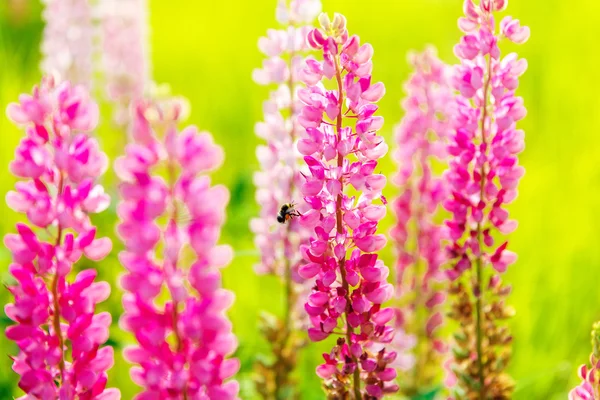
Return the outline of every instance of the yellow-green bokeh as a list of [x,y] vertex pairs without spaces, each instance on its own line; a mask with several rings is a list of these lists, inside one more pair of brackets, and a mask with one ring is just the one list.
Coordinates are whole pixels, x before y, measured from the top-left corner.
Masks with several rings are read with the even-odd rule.
[[[509,209],[520,225],[509,246],[520,255],[517,264],[511,267],[506,278],[515,288],[510,300],[518,312],[511,324],[515,339],[514,356],[510,369],[518,384],[514,399],[565,399],[567,391],[577,382],[575,369],[589,357],[589,330],[593,321],[600,319],[600,173],[600,90],[598,41],[600,37],[600,4],[595,0],[510,0],[509,13],[531,27],[532,38],[525,46],[502,48],[528,58],[529,69],[521,81],[520,92],[530,113],[520,126],[526,131],[527,148],[520,159],[528,171],[520,186],[520,196]],[[187,97],[192,104],[191,122],[211,132],[226,151],[227,162],[215,176],[215,181],[228,185],[232,194],[223,240],[235,246],[236,258],[223,275],[226,287],[236,292],[237,300],[231,315],[240,344],[242,399],[254,399],[249,374],[253,359],[267,348],[257,332],[257,313],[262,309],[279,312],[282,292],[274,279],[256,277],[251,269],[257,259],[247,221],[257,213],[251,176],[258,166],[254,150],[258,141],[253,132],[254,123],[261,118],[261,106],[268,90],[251,82],[251,70],[262,63],[256,44],[257,38],[274,25],[274,0],[151,0],[151,42],[154,79],[171,85],[173,92]],[[382,133],[391,144],[393,126],[402,116],[398,103],[403,96],[402,83],[410,73],[405,59],[407,51],[434,44],[445,61],[455,63],[452,48],[460,36],[455,22],[461,14],[462,0],[324,0],[324,10],[347,15],[349,30],[375,46],[374,78],[385,82],[388,91],[380,106],[387,121]],[[30,13],[17,20],[8,12],[8,0],[2,0],[0,7],[0,109],[39,80],[40,5],[30,0]],[[21,134],[1,115],[0,120],[0,194],[10,190],[15,182],[6,169]],[[323,399],[313,368],[320,358],[318,349],[310,347],[305,354],[299,373],[304,399]],[[110,299],[100,307],[117,317],[121,310],[116,278],[123,270],[113,256],[97,265],[101,278],[109,281],[114,289]],[[0,335],[0,399],[11,399],[17,380],[4,353],[15,354],[15,346]],[[111,127],[106,112],[98,135],[112,160],[122,151],[125,135]],[[128,367],[119,356],[110,374],[112,384],[122,389],[123,399],[131,399],[137,388],[128,378]],[[18,217],[1,202],[0,235],[12,231]],[[115,206],[96,219],[104,234],[114,235]],[[110,341],[119,349],[132,340],[114,325]],[[10,255],[0,247],[0,278],[7,282]],[[104,182],[115,197],[114,175],[111,171]],[[386,174],[393,174],[393,162],[388,157],[381,168]],[[11,299],[3,288],[0,295],[2,305]],[[396,194],[391,185],[385,192],[389,199]],[[1,316],[2,330],[11,321]],[[391,251],[386,250],[385,259],[391,265]],[[389,215],[384,226],[389,227],[393,221]]]

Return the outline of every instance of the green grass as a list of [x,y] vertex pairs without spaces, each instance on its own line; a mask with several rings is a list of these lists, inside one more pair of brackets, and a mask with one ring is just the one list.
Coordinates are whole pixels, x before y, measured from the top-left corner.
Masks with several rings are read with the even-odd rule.
[[[510,208],[520,227],[511,237],[511,248],[519,254],[519,261],[509,271],[506,278],[515,288],[510,300],[518,312],[511,324],[515,338],[514,357],[510,371],[519,383],[514,399],[563,399],[577,380],[575,370],[589,355],[589,330],[593,321],[600,319],[600,169],[597,164],[600,159],[600,107],[597,40],[600,36],[600,5],[594,0],[563,1],[555,0],[510,0],[509,13],[531,27],[533,37],[525,46],[502,49],[517,52],[528,59],[529,67],[519,90],[530,112],[521,126],[526,132],[527,148],[521,159],[528,172],[521,184],[520,196]],[[267,348],[257,332],[257,314],[262,309],[279,312],[282,290],[273,279],[255,277],[251,267],[258,259],[248,227],[248,220],[257,213],[251,176],[258,166],[254,150],[258,141],[253,132],[254,123],[261,118],[261,105],[268,92],[250,80],[251,71],[263,62],[255,44],[258,37],[274,25],[274,0],[236,1],[151,0],[152,58],[155,81],[169,83],[175,93],[185,95],[192,104],[191,122],[211,132],[225,149],[227,160],[213,180],[228,185],[232,194],[223,240],[236,248],[236,258],[224,273],[224,285],[235,292],[238,299],[230,314],[240,342],[238,354],[242,362],[241,376],[244,399],[253,398],[249,374],[254,357]],[[324,0],[324,10],[344,13],[348,17],[350,30],[375,47],[375,79],[384,81],[388,91],[380,106],[387,123],[382,133],[391,144],[393,126],[402,116],[398,103],[403,96],[402,82],[410,74],[404,57],[409,49],[422,49],[428,42],[437,46],[444,61],[456,62],[451,49],[460,36],[455,22],[461,13],[462,0]],[[0,7],[0,109],[38,81],[38,48],[40,34],[39,5],[33,4],[31,18],[18,24],[9,20],[5,2]],[[0,168],[0,194],[12,188],[14,181],[6,169],[20,136],[3,114],[0,118]],[[313,368],[321,356],[317,348],[311,346],[303,355],[299,373],[304,399],[323,398]],[[114,289],[111,298],[101,306],[117,319],[121,309],[117,277],[124,271],[114,256],[98,265],[101,278],[110,282]],[[111,128],[107,117],[97,133],[112,160],[121,152],[125,135]],[[119,356],[110,374],[111,384],[120,387],[124,399],[130,399],[138,388],[128,378],[128,367]],[[17,379],[7,357],[0,357],[0,399],[11,398]],[[19,217],[2,204],[0,210],[0,235],[11,232]],[[114,236],[115,206],[97,218],[102,233]],[[132,340],[113,326],[111,340],[118,349]],[[6,282],[9,254],[0,247],[0,277]],[[1,335],[0,353],[15,354],[16,348]],[[114,175],[111,171],[104,181],[115,198]],[[391,176],[394,166],[389,156],[382,164],[382,170]],[[6,290],[0,290],[0,302],[10,301]],[[397,193],[391,185],[385,193],[390,199]],[[384,259],[391,265],[390,247],[384,251]],[[386,217],[385,230],[392,224],[392,216]],[[0,318],[2,329],[9,321]]]

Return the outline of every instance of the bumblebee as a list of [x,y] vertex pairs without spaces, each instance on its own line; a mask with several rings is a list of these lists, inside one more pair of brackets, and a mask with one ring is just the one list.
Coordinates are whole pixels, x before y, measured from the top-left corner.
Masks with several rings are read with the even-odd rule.
[[295,209],[295,205],[292,201],[292,203],[287,203],[282,205],[280,210],[277,216],[277,221],[282,224],[283,224],[287,221],[292,219],[292,218],[301,216],[301,214]]

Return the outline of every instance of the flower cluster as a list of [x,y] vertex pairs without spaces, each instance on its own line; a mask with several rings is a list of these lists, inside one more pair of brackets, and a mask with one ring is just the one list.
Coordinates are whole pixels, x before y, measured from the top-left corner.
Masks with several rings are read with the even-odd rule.
[[449,68],[438,59],[434,48],[428,48],[424,53],[410,55],[410,62],[415,71],[405,86],[408,96],[403,102],[405,116],[396,129],[397,148],[393,155],[400,168],[394,183],[401,187],[401,194],[392,204],[398,222],[390,233],[397,247],[398,256],[397,261],[398,294],[407,305],[401,309],[402,318],[397,318],[398,328],[416,336],[414,379],[408,384],[404,379],[405,392],[410,393],[432,386],[439,374],[440,355],[445,351],[445,345],[435,333],[443,321],[441,306],[445,299],[440,283],[445,278],[440,266],[447,260],[442,244],[445,229],[434,220],[441,204],[448,194],[445,182],[434,173],[435,162],[446,159],[446,142],[451,132],[451,118],[454,112],[454,94],[449,84],[450,79]]
[[7,203],[13,210],[26,214],[29,224],[17,224],[17,234],[6,234],[4,243],[14,257],[9,269],[16,282],[7,288],[16,300],[5,307],[6,315],[17,324],[6,328],[6,337],[16,342],[20,352],[14,359],[13,369],[20,375],[19,386],[27,395],[22,399],[120,399],[120,392],[115,389],[106,389],[107,371],[113,365],[113,348],[101,345],[107,341],[111,317],[107,312],[95,314],[96,305],[109,297],[111,287],[105,282],[95,282],[96,270],[80,271],[72,281],[69,277],[74,264],[84,256],[93,261],[101,260],[111,251],[112,245],[108,238],[96,238],[96,230],[88,215],[106,210],[110,201],[101,186],[95,183],[107,168],[107,156],[100,151],[97,141],[88,135],[98,124],[98,108],[84,87],[57,82],[51,77],[45,77],[31,95],[22,95],[18,104],[9,105],[7,112],[10,119],[25,130],[26,137],[21,140],[9,170],[23,181],[16,183],[16,191],[8,192]]
[[[454,121],[454,131],[447,149],[452,157],[446,176],[452,195],[443,205],[453,216],[447,223],[452,243],[447,250],[454,261],[447,274],[454,282],[452,289],[456,301],[451,315],[460,321],[462,331],[455,335],[457,347],[454,352],[455,362],[454,369],[461,389],[469,399],[509,399],[514,385],[504,371],[510,357],[510,343],[512,338],[506,327],[498,323],[511,315],[512,311],[504,305],[504,298],[508,295],[510,288],[502,286],[498,274],[506,271],[507,267],[516,261],[516,255],[508,249],[506,240],[497,245],[498,233],[507,235],[517,227],[516,221],[510,219],[505,206],[516,198],[519,179],[524,175],[524,169],[518,165],[518,154],[524,149],[524,132],[515,128],[517,122],[526,116],[522,98],[515,96],[519,77],[526,69],[527,63],[515,54],[510,54],[501,59],[498,43],[505,38],[515,43],[524,43],[528,38],[530,30],[508,16],[500,22],[500,28],[497,32],[493,12],[505,10],[507,0],[482,0],[477,6],[470,0],[464,2],[465,17],[459,19],[459,26],[465,34],[455,48],[455,54],[462,60],[455,70],[452,84],[460,93],[457,99],[458,107]],[[474,287],[471,292],[462,284],[472,279]]]
[[303,129],[297,120],[301,107],[297,94],[299,87],[299,74],[304,65],[304,55],[309,49],[305,39],[311,28],[306,25],[314,20],[321,9],[320,0],[292,0],[288,5],[285,0],[278,2],[277,19],[286,29],[268,30],[267,36],[259,39],[259,48],[267,57],[261,69],[254,70],[253,77],[258,84],[276,86],[263,106],[265,119],[256,125],[256,134],[267,142],[257,148],[257,155],[262,169],[254,174],[254,180],[257,187],[256,198],[261,207],[260,217],[252,220],[250,226],[255,235],[255,242],[261,254],[261,261],[255,268],[259,274],[273,274],[283,278],[286,294],[285,317],[281,320],[266,314],[261,322],[261,329],[272,347],[274,362],[269,364],[259,360],[257,367],[257,379],[259,392],[266,398],[281,398],[283,393],[289,393],[294,386],[290,374],[295,366],[297,353],[303,342],[294,332],[302,327],[304,321],[302,308],[297,306],[297,297],[307,289],[296,272],[302,260],[299,250],[300,245],[307,242],[310,232],[292,219],[284,224],[278,223],[276,217],[281,206],[290,202],[297,204],[300,198],[298,187],[302,180],[299,172],[300,156],[296,149],[296,141]]
[[[231,247],[217,245],[229,195],[227,189],[220,185],[212,186],[206,173],[222,164],[223,151],[213,143],[211,135],[191,125],[178,133],[177,123],[182,117],[182,104],[176,100],[163,101],[141,101],[135,104],[132,131],[133,142],[126,147],[126,154],[115,162],[115,168],[122,181],[119,189],[122,199],[118,208],[119,218],[118,233],[127,248],[119,257],[127,272],[120,282],[126,291],[123,300],[125,312],[121,319],[121,326],[134,334],[138,344],[125,350],[125,359],[138,365],[131,370],[132,379],[145,390],[137,399],[174,398],[203,399],[236,399],[239,388],[238,382],[230,379],[239,368],[239,360],[226,358],[236,349],[237,342],[225,313],[233,301],[233,294],[221,288],[220,268],[228,264],[232,257]],[[166,181],[157,173],[160,166],[166,171]],[[168,300],[161,302],[163,290],[168,294]],[[164,226],[159,225],[159,218],[167,221]],[[183,263],[191,265],[187,271],[182,268]]]
[[[324,62],[309,59],[300,76],[308,87],[298,93],[304,105],[297,121],[307,130],[298,144],[307,167],[301,189],[308,210],[300,217],[300,223],[313,231],[310,243],[301,248],[305,262],[298,271],[304,279],[314,279],[314,285],[305,307],[313,325],[307,333],[314,342],[342,332],[331,352],[324,355],[325,363],[317,368],[330,398],[378,398],[399,388],[394,382],[396,371],[388,365],[396,359],[396,353],[387,351],[384,345],[393,339],[393,328],[387,324],[394,317],[394,309],[380,307],[393,296],[393,286],[386,282],[389,271],[375,253],[386,245],[386,238],[377,232],[378,221],[386,215],[385,198],[380,194],[387,180],[384,175],[374,173],[379,159],[387,153],[388,147],[377,132],[383,124],[383,118],[375,115],[378,108],[375,104],[385,93],[383,83],[371,83],[373,47],[367,43],[361,46],[358,36],[349,36],[344,16],[337,14],[332,22],[322,13],[319,18],[322,29],[312,29],[307,38],[312,48],[322,50]],[[322,83],[325,79],[333,81],[338,89],[328,90]],[[357,194],[351,194],[350,185]],[[380,198],[383,204],[374,204]]]
[[569,392],[569,400],[600,400],[600,322],[597,322],[593,325],[591,334],[593,350],[590,356],[590,367],[584,364],[579,368],[579,376],[582,380],[581,384]]
[[130,119],[129,114],[130,106],[133,102],[142,98],[148,82],[150,65],[148,56],[147,29],[147,0],[103,0],[97,6],[101,25],[103,73],[107,95],[115,107],[114,120],[120,126],[126,125]]
[[41,51],[43,56],[41,64],[42,71],[47,74],[56,74],[62,79],[67,80],[74,84],[81,84],[89,88],[92,82],[94,42],[94,30],[92,18],[93,14],[92,6],[88,0],[43,0],[45,7],[43,15],[46,24],[44,30]]
[[[271,92],[269,100],[264,103],[265,120],[256,125],[256,134],[268,143],[257,148],[257,156],[261,166],[261,171],[255,173],[254,180],[257,187],[256,199],[261,206],[260,218],[251,221],[251,229],[256,235],[256,242],[261,254],[261,263],[256,266],[257,272],[284,275],[287,270],[297,269],[298,259],[297,249],[301,241],[306,238],[306,231],[292,221],[285,230],[275,219],[281,205],[288,203],[297,197],[296,189],[299,181],[299,161],[294,144],[302,129],[297,120],[301,107],[297,95],[300,71],[304,64],[304,54],[309,49],[304,40],[311,28],[302,24],[313,20],[317,14],[305,15],[303,20],[292,10],[301,9],[303,3],[312,3],[305,0],[293,0],[289,9],[283,8],[278,11],[278,22],[290,24],[285,30],[269,30],[266,37],[259,39],[259,48],[268,57],[261,69],[254,70],[253,77],[256,82],[263,85],[277,84],[277,88]],[[280,7],[284,7],[286,2],[281,2]]]

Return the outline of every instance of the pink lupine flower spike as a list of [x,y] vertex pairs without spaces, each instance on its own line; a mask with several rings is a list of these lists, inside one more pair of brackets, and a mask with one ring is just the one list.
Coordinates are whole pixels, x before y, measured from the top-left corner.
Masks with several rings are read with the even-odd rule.
[[[317,374],[323,379],[329,396],[336,398],[380,398],[397,390],[395,369],[388,365],[396,359],[396,353],[388,351],[385,346],[393,337],[393,328],[387,324],[394,317],[394,309],[381,307],[393,294],[393,286],[386,282],[389,271],[376,254],[386,243],[385,237],[377,232],[377,223],[386,213],[385,200],[380,193],[386,182],[385,176],[375,173],[378,159],[387,153],[388,147],[377,132],[383,124],[383,118],[375,115],[378,108],[375,104],[386,92],[382,83],[371,83],[373,47],[368,44],[361,45],[357,36],[348,36],[345,17],[336,13],[333,22],[323,13],[319,18],[322,29],[313,29],[308,36],[308,42],[313,48],[322,50],[324,61],[308,60],[300,76],[308,86],[298,94],[304,105],[298,121],[306,130],[298,145],[306,164],[301,190],[308,208],[299,221],[314,232],[309,244],[302,247],[305,263],[298,272],[304,279],[314,279],[314,285],[305,307],[313,326],[307,330],[312,341],[324,340],[332,334],[341,336],[330,353],[324,355],[325,363],[317,367]],[[333,80],[338,90],[327,90],[321,80]],[[350,185],[358,192],[355,196],[346,192]]]
[[[438,59],[434,48],[429,47],[424,53],[411,54],[409,59],[414,71],[405,86],[408,95],[402,104],[406,114],[396,129],[396,149],[393,155],[398,164],[398,172],[394,181],[401,189],[399,197],[392,203],[397,221],[390,234],[397,247],[398,256],[397,263],[398,295],[407,306],[398,309],[397,327],[414,337],[414,364],[402,383],[407,394],[432,387],[440,376],[440,361],[446,347],[438,332],[443,322],[443,304],[447,295],[441,286],[446,274],[440,268],[447,261],[442,242],[446,229],[435,220],[448,191],[446,182],[435,174],[435,167],[447,159],[446,144],[452,128],[451,119],[455,109],[454,93],[450,86],[450,68]],[[401,348],[407,344],[399,342],[397,347]],[[399,365],[402,370],[412,366]]]
[[[459,26],[465,34],[455,48],[455,53],[462,63],[455,68],[452,84],[459,93],[457,99],[458,107],[448,151],[451,157],[449,168],[445,176],[450,185],[451,195],[443,204],[453,216],[447,223],[451,242],[447,252],[453,261],[447,274],[454,283],[450,289],[454,296],[452,317],[460,322],[461,330],[454,354],[453,370],[457,375],[461,393],[467,393],[467,397],[506,399],[512,398],[514,384],[505,370],[510,358],[511,335],[502,322],[514,313],[504,302],[511,289],[501,283],[500,277],[518,257],[508,249],[508,242],[501,237],[516,230],[517,222],[509,219],[509,214],[505,207],[516,198],[519,180],[524,174],[524,168],[518,164],[518,155],[524,148],[524,132],[516,128],[516,123],[526,116],[523,99],[515,95],[520,77],[527,69],[527,62],[513,53],[501,58],[499,43],[506,39],[519,44],[525,42],[529,36],[529,30],[507,15],[497,27],[494,14],[507,8],[507,0],[481,0],[477,5],[471,0],[464,0],[465,16],[459,19]],[[472,290],[466,289],[473,281]]]
[[[121,179],[118,234],[127,248],[119,257],[127,272],[120,282],[127,293],[123,298],[125,312],[120,321],[123,328],[136,336],[137,344],[125,349],[125,358],[136,366],[131,369],[132,380],[144,389],[135,399],[141,400],[158,399],[237,399],[239,388],[237,381],[229,379],[239,370],[239,360],[227,357],[238,347],[231,325],[225,313],[233,301],[233,294],[221,288],[220,268],[226,266],[233,256],[230,246],[217,245],[229,195],[227,189],[220,185],[212,186],[206,173],[218,167],[223,162],[223,150],[214,143],[211,135],[191,125],[179,132],[176,123],[182,119],[182,103],[177,100],[161,101],[141,101],[135,104],[132,131],[133,142],[126,147],[126,154],[116,161],[115,169]],[[161,167],[166,171],[166,181],[155,171]],[[168,300],[161,301],[160,293],[166,289]],[[157,221],[162,217],[167,221],[162,227]],[[189,262],[191,266],[187,270],[182,267]]]
[[8,269],[16,282],[8,287],[16,302],[5,307],[6,315],[17,324],[6,328],[6,337],[16,342],[20,352],[13,360],[13,370],[20,375],[19,386],[26,394],[22,399],[120,399],[120,392],[115,389],[106,389],[107,371],[113,364],[113,348],[102,345],[107,341],[111,315],[106,312],[95,314],[96,305],[109,297],[111,287],[105,282],[95,282],[96,270],[90,269],[78,272],[73,280],[69,276],[75,263],[84,256],[92,261],[100,261],[111,251],[112,245],[108,238],[98,238],[89,215],[106,209],[111,201],[97,181],[107,168],[107,156],[100,151],[97,140],[89,136],[98,122],[98,108],[83,86],[71,86],[69,82],[57,83],[53,77],[45,77],[31,95],[21,95],[19,103],[8,105],[8,117],[25,130],[26,136],[18,146],[9,170],[23,181],[16,183],[16,191],[9,192],[6,199],[9,207],[26,215],[28,223],[17,224],[17,234],[6,234],[4,245],[12,252],[13,262]]

